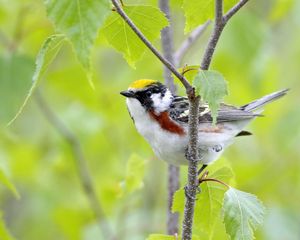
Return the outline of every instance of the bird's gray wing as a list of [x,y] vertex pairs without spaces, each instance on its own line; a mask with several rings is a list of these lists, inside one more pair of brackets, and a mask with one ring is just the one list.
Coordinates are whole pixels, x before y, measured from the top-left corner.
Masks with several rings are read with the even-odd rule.
[[[260,115],[229,105],[222,103],[218,112],[217,123],[243,120],[247,119],[251,119]],[[188,123],[189,107],[189,103],[187,97],[175,97],[170,107],[169,114],[172,119],[177,122],[184,123]],[[199,111],[199,123],[207,123],[212,122],[211,112],[207,104],[200,104]]]

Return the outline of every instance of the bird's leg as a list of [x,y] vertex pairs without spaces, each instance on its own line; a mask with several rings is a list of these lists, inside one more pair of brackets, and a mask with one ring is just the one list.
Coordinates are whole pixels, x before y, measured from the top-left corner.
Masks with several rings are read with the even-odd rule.
[[[184,189],[185,193],[185,196],[190,199],[197,200],[195,197],[191,196],[189,187],[187,186],[189,185],[185,185]],[[198,186],[197,188],[197,194],[198,192]]]
[[198,171],[198,177],[208,165],[204,164],[202,166]]
[[[191,199],[196,200],[196,198],[192,197],[189,192],[189,188],[187,184],[184,188],[186,197],[190,198]],[[201,168],[198,170],[197,175],[198,177],[202,172],[202,171],[208,166],[204,164],[203,164]],[[190,154],[188,150],[188,148],[186,148],[185,152],[185,156],[187,160],[190,160],[191,159]],[[196,194],[197,194],[201,193],[201,189],[199,184],[197,187]],[[200,159],[202,158],[201,155],[202,155],[200,151],[199,153],[200,157]]]

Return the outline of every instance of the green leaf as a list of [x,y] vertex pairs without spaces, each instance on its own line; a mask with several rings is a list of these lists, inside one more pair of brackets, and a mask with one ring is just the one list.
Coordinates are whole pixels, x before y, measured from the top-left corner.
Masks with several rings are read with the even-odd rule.
[[15,239],[10,233],[6,226],[2,216],[2,213],[0,213],[0,239],[3,240],[13,240]]
[[48,0],[45,2],[47,10],[47,13],[49,17],[53,22],[57,30],[66,35],[71,42],[73,46],[78,59],[90,76],[91,74],[91,65],[90,60],[91,50],[97,35],[98,30],[103,22],[105,18],[110,11],[110,5],[108,0],[78,0],[74,1],[64,0]]
[[[201,231],[207,232],[207,233],[211,234],[213,230],[216,220],[220,215],[222,207],[222,201],[224,197],[224,194],[227,188],[219,183],[213,182],[207,182],[209,181],[201,183],[201,193],[197,197],[198,199],[196,203],[195,212],[195,228],[197,228]],[[218,170],[208,176],[208,177],[220,180],[228,184],[233,177],[233,173],[230,167],[223,167]]]
[[[145,240],[179,240],[182,238],[179,236],[163,235],[164,234],[152,234]],[[194,235],[192,236],[192,240],[200,240],[200,238],[198,236]]]
[[0,55],[0,119],[0,123],[4,125],[6,124],[15,116],[19,109],[26,96],[31,84],[31,78],[34,71],[34,60],[24,55],[13,54],[13,55],[5,57]]
[[263,223],[264,213],[265,215],[265,209],[261,202],[257,198],[257,197],[249,193],[243,192],[233,188],[230,188],[225,194],[223,206],[224,216],[224,220],[226,231],[230,236],[232,240],[238,240],[242,239],[245,240],[249,240],[254,239],[253,232],[257,227]]
[[20,196],[16,188],[13,183],[9,180],[1,169],[0,170],[0,182],[5,186],[13,193],[15,197],[19,199],[20,197]]
[[208,103],[210,108],[214,123],[216,122],[217,114],[219,107],[220,104],[223,99],[224,96],[228,94],[226,81],[220,73],[216,71],[203,71],[201,70],[194,80],[193,85],[194,85],[196,90],[196,94],[201,96],[202,100]]
[[275,4],[273,4],[272,9],[269,16],[270,20],[275,22],[279,21],[283,18],[292,10],[295,3],[295,0],[276,0]]
[[[35,71],[32,78],[31,87],[29,86],[31,85],[28,86],[22,100],[23,102],[24,103],[20,102],[17,108],[18,112],[14,115],[13,119],[8,123],[8,125],[12,124],[15,120],[22,112],[27,103],[36,87],[39,80],[43,77],[49,66],[52,62],[58,53],[60,49],[65,41],[65,39],[64,35],[59,34],[57,35],[53,35],[47,38],[45,42],[43,44],[36,58],[36,66]],[[17,72],[19,71],[14,71]]]
[[[147,47],[145,45],[136,35],[117,13],[113,12],[108,18],[105,23],[103,28],[101,31],[104,35],[107,40],[114,48],[122,53],[128,64],[134,67],[136,61],[140,59]],[[135,24],[139,28],[149,41],[153,41],[160,37],[160,30],[168,25],[168,21],[163,13],[157,8],[150,6],[124,6],[123,9]]]
[[145,163],[146,163],[144,159],[135,154],[133,154],[129,159],[127,163],[126,173],[125,186],[125,191],[130,193],[143,187],[143,180],[145,172]]
[[172,214],[173,213],[177,212],[182,213],[184,212],[184,208],[185,196],[184,188],[181,188],[175,192],[173,196],[172,210]]
[[[183,2],[183,7],[186,19],[186,22],[184,32],[187,33],[202,24],[206,21],[208,20],[212,20],[214,17],[214,0],[199,0],[195,1],[185,0]],[[225,0],[224,3],[224,9],[225,13],[228,10],[238,2],[238,0]]]

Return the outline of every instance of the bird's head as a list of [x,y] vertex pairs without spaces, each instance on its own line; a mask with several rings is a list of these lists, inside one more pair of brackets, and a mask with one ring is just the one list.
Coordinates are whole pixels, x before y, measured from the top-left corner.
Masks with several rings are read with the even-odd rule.
[[142,79],[136,81],[131,84],[127,90],[120,92],[120,94],[126,97],[128,106],[131,105],[135,105],[139,104],[147,111],[153,110],[157,113],[165,111],[169,108],[171,103],[173,99],[173,95],[167,87],[161,83],[155,80],[146,79]]

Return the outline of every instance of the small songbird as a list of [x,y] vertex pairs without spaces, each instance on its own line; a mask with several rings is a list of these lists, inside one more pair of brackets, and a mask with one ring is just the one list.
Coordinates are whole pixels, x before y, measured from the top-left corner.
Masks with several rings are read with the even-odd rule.
[[[142,79],[132,83],[127,90],[119,93],[126,97],[126,101],[129,113],[134,122],[138,132],[149,142],[157,157],[174,165],[187,165],[188,161],[185,156],[188,144],[188,132],[189,104],[188,97],[174,96],[167,87],[158,81],[146,79]],[[288,88],[265,96],[248,104],[238,107],[225,104],[221,104],[219,108],[216,125],[212,124],[212,118],[208,103],[201,102],[199,109],[199,135],[198,133],[200,163],[206,166],[217,160],[224,151],[224,149],[232,143],[235,137],[240,136],[251,135],[251,133],[243,130],[245,126],[251,122],[254,118],[261,116],[261,107],[287,94]]]

